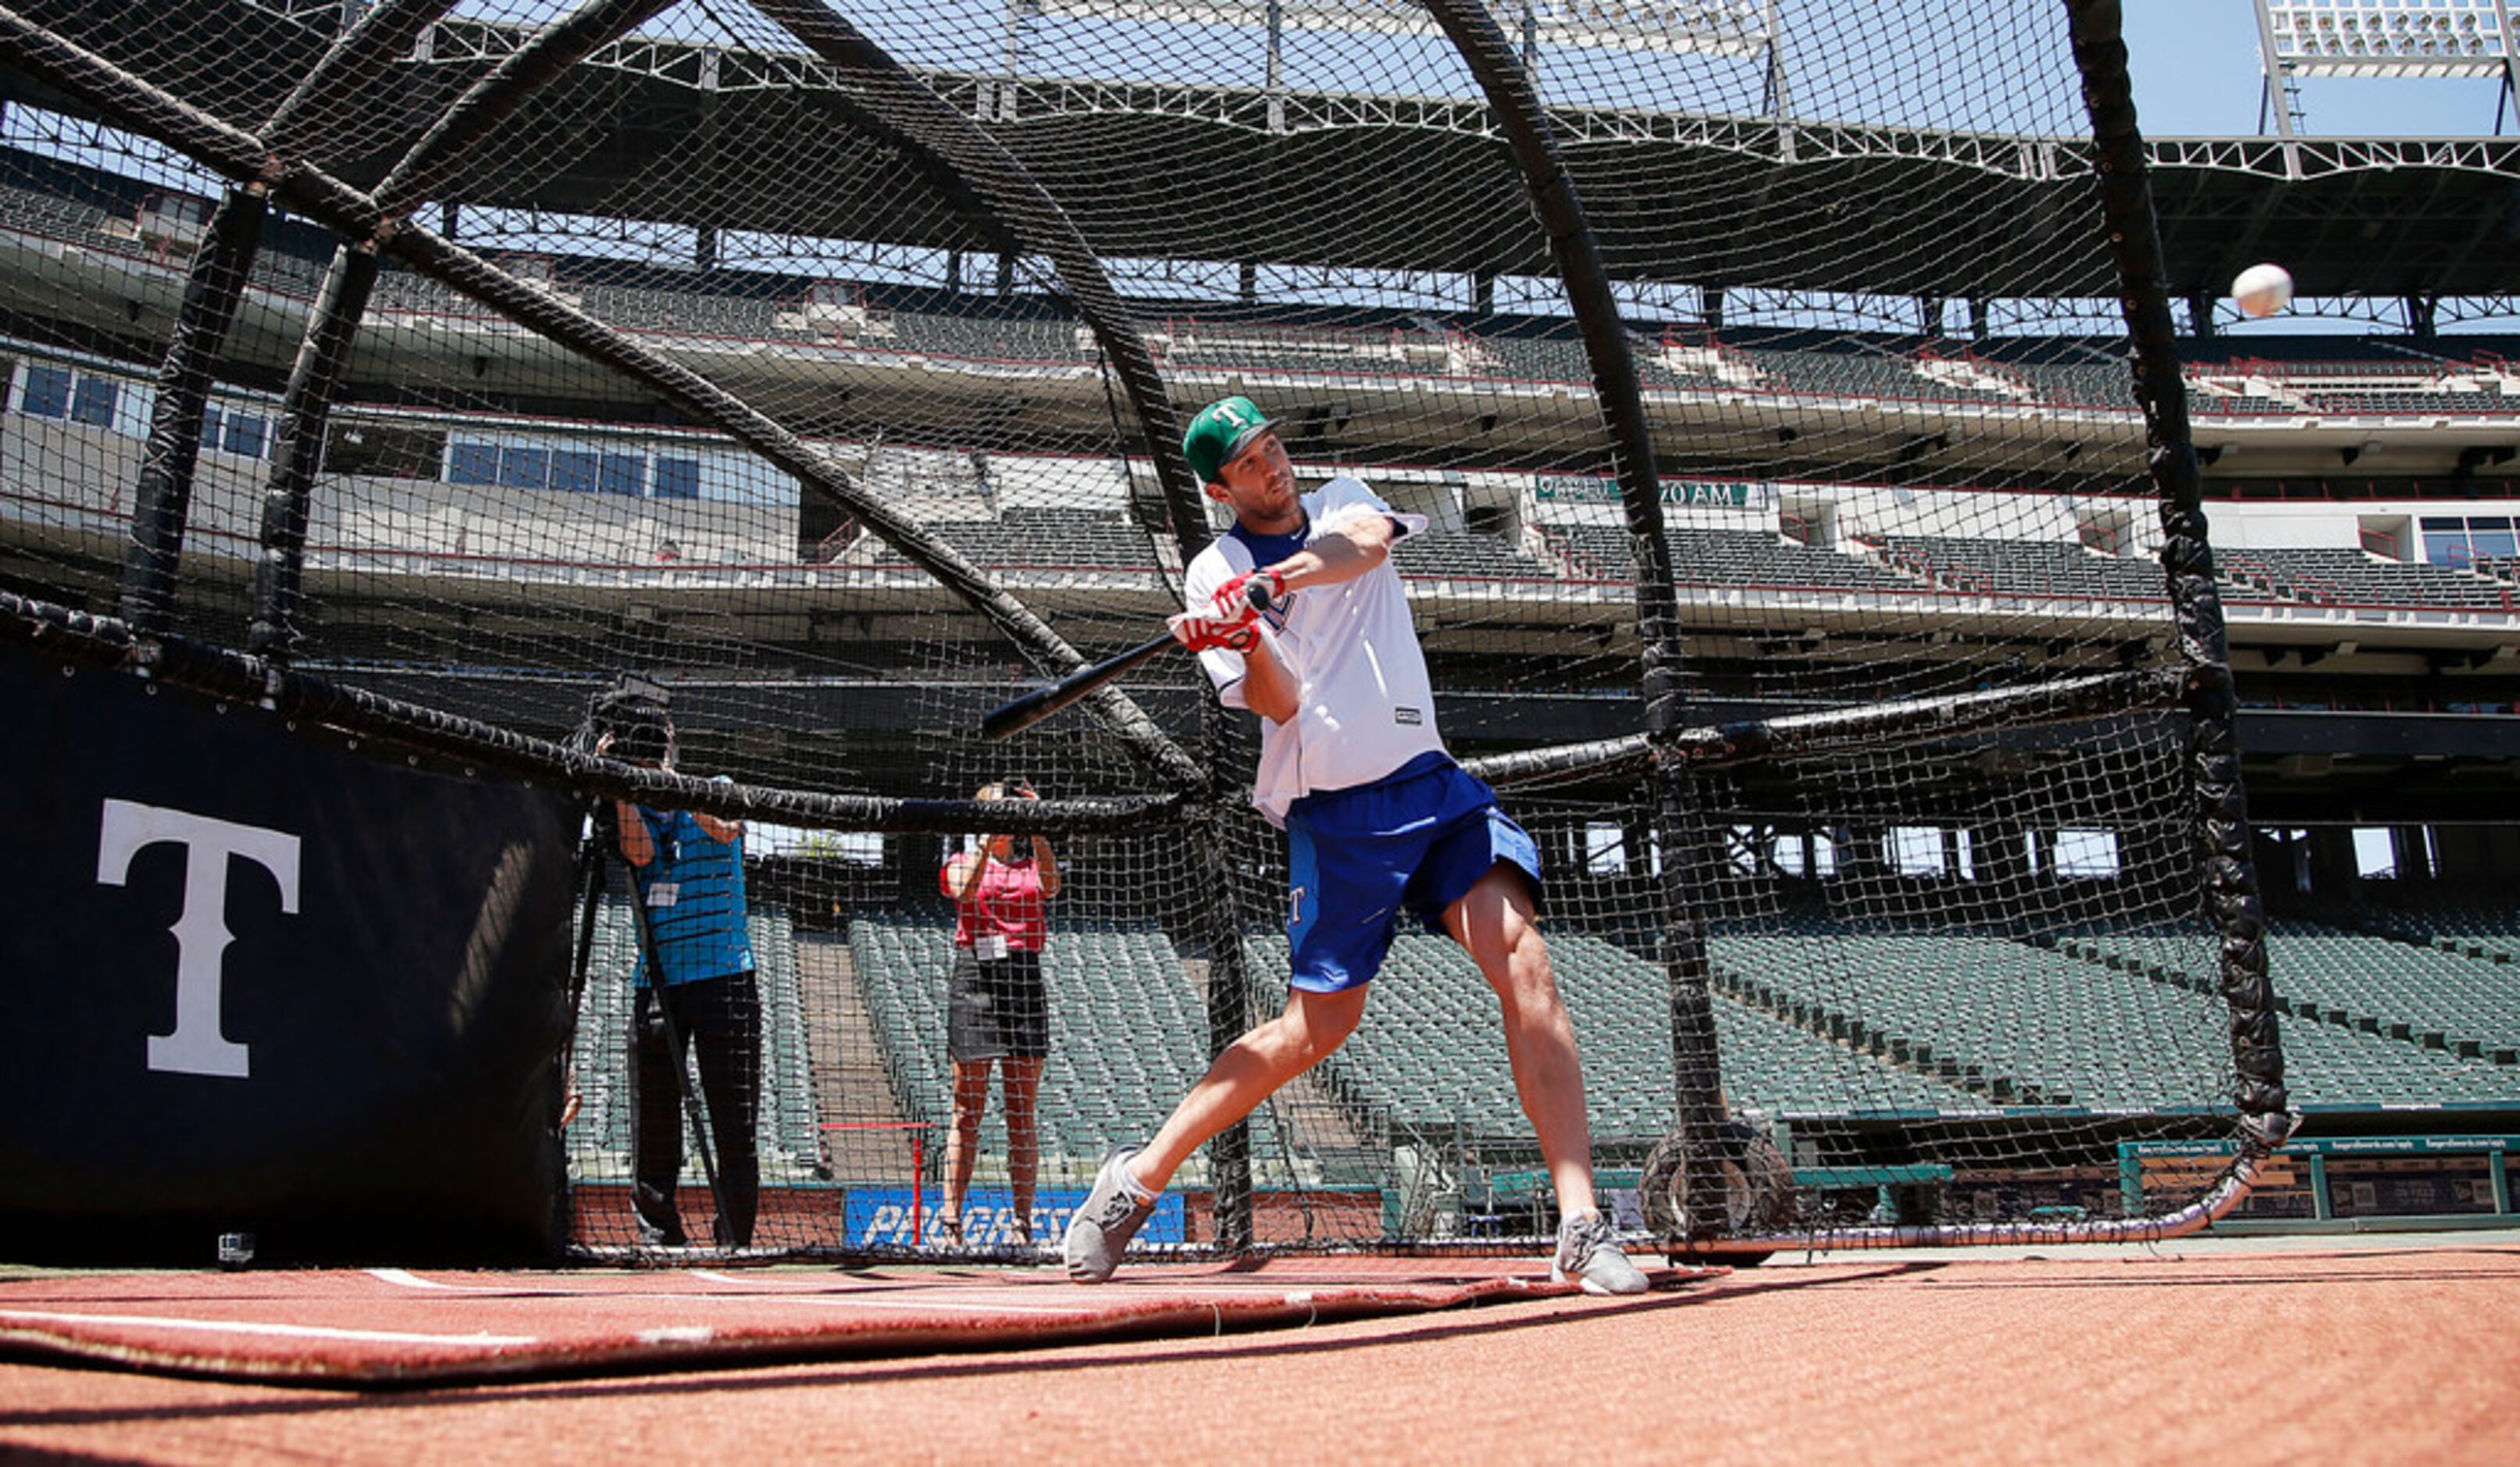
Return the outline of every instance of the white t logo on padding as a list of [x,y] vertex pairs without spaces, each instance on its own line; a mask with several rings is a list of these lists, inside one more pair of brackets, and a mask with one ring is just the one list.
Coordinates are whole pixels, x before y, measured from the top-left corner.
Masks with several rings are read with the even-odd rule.
[[299,838],[285,832],[223,821],[179,810],[110,799],[104,802],[97,878],[101,885],[123,886],[134,854],[153,844],[173,843],[187,848],[184,900],[172,932],[178,944],[175,1031],[148,1038],[149,1070],[233,1077],[248,1076],[248,1047],[226,1039],[220,1021],[223,952],[233,939],[224,922],[228,856],[241,856],[266,869],[277,881],[282,912],[297,912]]

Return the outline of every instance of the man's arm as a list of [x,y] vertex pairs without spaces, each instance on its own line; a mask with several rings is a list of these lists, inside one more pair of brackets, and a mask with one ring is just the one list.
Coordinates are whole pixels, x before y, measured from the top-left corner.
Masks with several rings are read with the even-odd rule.
[[[741,841],[745,833],[745,823],[740,818],[722,818],[696,810],[690,812],[694,821],[708,838],[722,844],[734,844]],[[721,774],[711,779],[714,784],[732,786],[734,782],[732,776]]]
[[655,846],[640,807],[627,802],[615,800],[613,803],[616,841],[622,854],[633,866],[644,867],[655,858]]
[[1294,717],[1299,704],[1299,682],[1278,647],[1275,634],[1262,627],[1255,648],[1243,655],[1244,672],[1238,690],[1244,707],[1276,723],[1284,724]]
[[[635,867],[644,867],[653,860],[656,852],[653,841],[639,807],[631,802],[615,799],[612,802],[615,842],[622,855]],[[594,747],[594,754],[608,756],[614,742],[614,735],[608,731],[600,735]]]
[[[1287,589],[1337,584],[1356,579],[1386,563],[1396,532],[1391,519],[1377,512],[1351,516],[1321,533],[1302,550],[1271,567]],[[1273,636],[1264,631],[1256,648],[1245,656],[1241,694],[1246,707],[1274,722],[1286,723],[1297,714],[1300,683],[1278,650]]]
[[[616,800],[613,803],[618,847],[631,865],[645,867],[656,857],[655,842],[641,809],[630,802]],[[726,821],[693,811],[694,821],[713,840],[730,844],[740,840],[745,831],[742,820]]]
[[1308,585],[1331,585],[1355,579],[1385,564],[1397,534],[1393,522],[1385,514],[1367,512],[1348,515],[1316,536],[1304,549],[1267,569],[1276,572],[1289,591]]

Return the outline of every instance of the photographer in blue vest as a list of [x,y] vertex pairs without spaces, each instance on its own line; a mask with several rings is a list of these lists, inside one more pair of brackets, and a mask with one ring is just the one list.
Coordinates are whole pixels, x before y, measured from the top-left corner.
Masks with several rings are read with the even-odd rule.
[[[645,914],[645,949],[636,980],[631,1048],[636,1103],[633,1148],[633,1205],[642,1247],[687,1246],[676,1194],[683,1164],[683,1092],[689,1054],[697,1054],[714,1162],[718,1212],[712,1231],[718,1247],[744,1248],[751,1241],[759,1187],[755,1127],[759,1102],[761,1007],[748,931],[742,822],[690,811],[666,811],[616,800],[613,803],[616,848],[630,866],[636,896]],[[660,704],[622,707],[595,746],[597,754],[670,771],[674,768],[677,736]]]

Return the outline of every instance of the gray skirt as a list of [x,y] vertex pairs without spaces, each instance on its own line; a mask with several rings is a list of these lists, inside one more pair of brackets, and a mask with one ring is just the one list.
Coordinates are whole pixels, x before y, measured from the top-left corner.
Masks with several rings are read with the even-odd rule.
[[1040,953],[1012,949],[1004,959],[983,962],[970,947],[956,947],[947,1002],[949,1058],[958,1063],[1008,1058],[1036,1059],[1048,1056],[1050,1017]]

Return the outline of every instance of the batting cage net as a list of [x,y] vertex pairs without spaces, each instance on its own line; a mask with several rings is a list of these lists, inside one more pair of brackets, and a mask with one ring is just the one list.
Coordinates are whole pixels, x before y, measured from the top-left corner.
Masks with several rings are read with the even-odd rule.
[[[0,481],[0,577],[18,641],[104,649],[158,677],[559,786],[587,808],[562,1124],[581,1249],[984,1250],[1051,1243],[1109,1145],[1143,1140],[1234,1034],[1285,1001],[1286,840],[1248,805],[1258,722],[1221,708],[1188,656],[1162,654],[1006,740],[981,737],[988,710],[1163,633],[1189,560],[1226,525],[1181,454],[1190,414],[1231,393],[1261,405],[1307,483],[1349,473],[1426,527],[1396,546],[1446,737],[1541,848],[1547,949],[1580,1044],[1596,1166],[1627,1230],[1684,1252],[2161,1234],[2228,1209],[2285,1122],[2215,595],[2112,5],[1431,0],[902,0],[894,5],[30,0],[0,16],[0,342],[10,378]],[[1191,1248],[1489,1244],[1552,1235],[1556,1215],[1486,982],[1458,946],[1404,920],[1355,1037],[1191,1162],[1143,1240]],[[1037,1014],[958,1137],[952,977],[1027,901],[1045,913]],[[742,986],[705,1004],[659,1002],[644,977],[687,923],[713,923]],[[742,854],[660,897],[642,861],[731,823]],[[1036,885],[957,892],[984,844]],[[2210,1154],[2174,1169],[2128,1160],[2167,1141]]]

